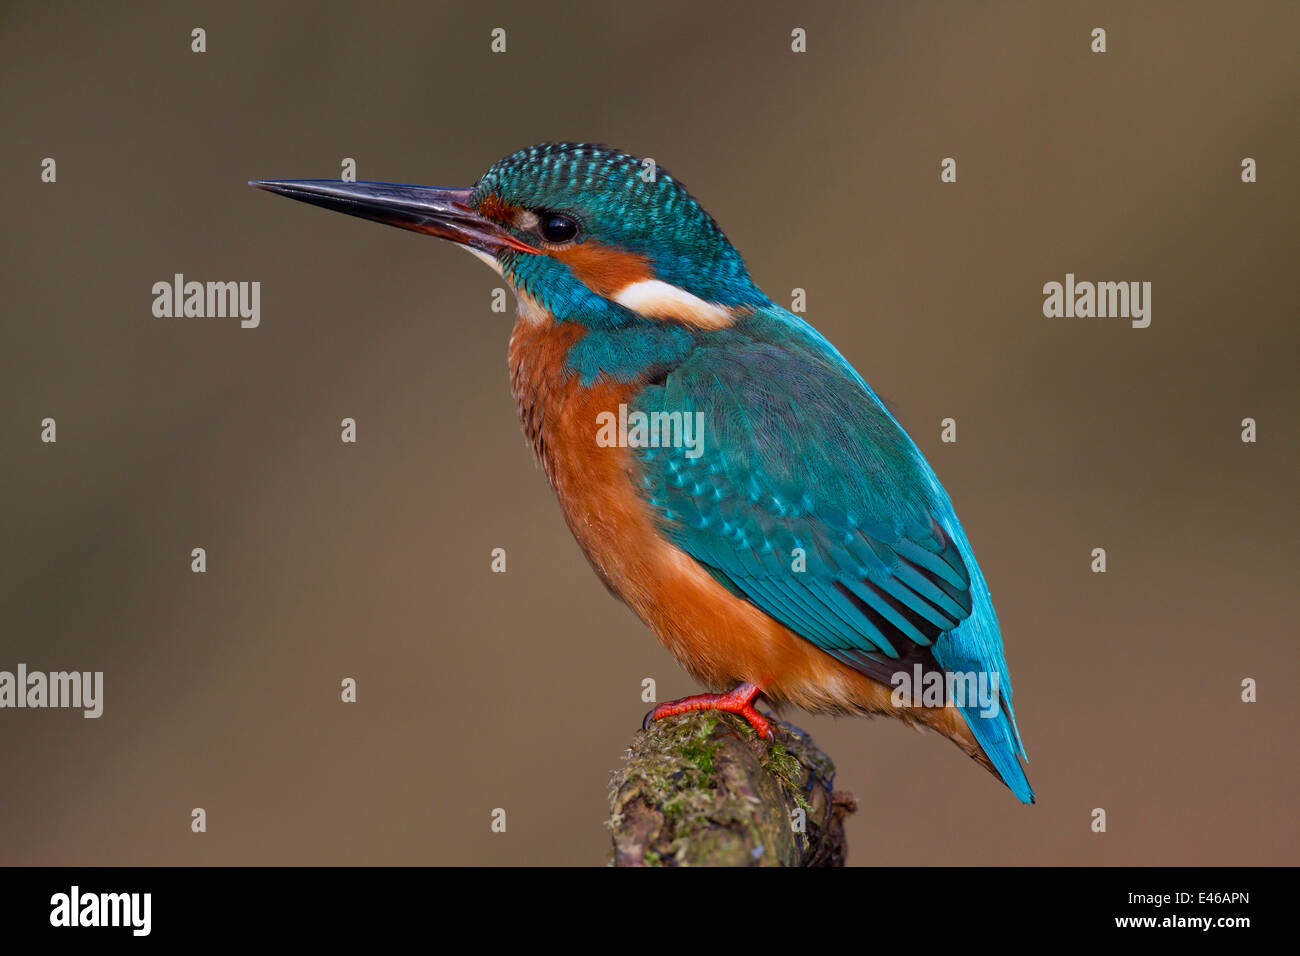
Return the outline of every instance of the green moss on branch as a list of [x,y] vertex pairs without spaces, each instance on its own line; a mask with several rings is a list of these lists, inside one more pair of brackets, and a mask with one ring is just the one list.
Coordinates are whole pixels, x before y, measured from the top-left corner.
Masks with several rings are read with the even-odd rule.
[[833,792],[834,765],[803,730],[772,718],[776,739],[772,743],[758,738],[745,720],[730,714],[700,711],[661,720],[636,735],[624,765],[611,776],[611,827],[615,866],[809,866],[842,865],[846,853],[842,819],[856,807],[852,796]]

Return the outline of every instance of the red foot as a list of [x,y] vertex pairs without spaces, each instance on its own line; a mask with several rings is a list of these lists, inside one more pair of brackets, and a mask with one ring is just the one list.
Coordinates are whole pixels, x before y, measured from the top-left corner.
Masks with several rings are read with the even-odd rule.
[[752,701],[761,691],[760,687],[752,683],[744,683],[725,694],[702,694],[660,704],[645,717],[644,726],[648,729],[650,722],[671,716],[698,710],[715,710],[737,714],[744,717],[760,737],[774,740],[774,735],[769,721],[752,706]]

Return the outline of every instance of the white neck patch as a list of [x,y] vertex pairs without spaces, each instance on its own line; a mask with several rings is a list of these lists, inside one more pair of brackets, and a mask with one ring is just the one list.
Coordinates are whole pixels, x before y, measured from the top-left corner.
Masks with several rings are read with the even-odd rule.
[[[613,301],[645,317],[663,320],[674,320],[702,328],[719,329],[732,325],[739,316],[736,311],[718,304],[708,302],[679,287],[657,279],[646,279],[627,284],[614,296]],[[545,310],[536,302],[510,285],[517,299],[519,317],[530,324],[537,324],[549,318]],[[460,247],[482,261],[500,276],[504,277],[501,266],[495,257],[476,249],[457,243]]]
[[715,329],[728,327],[738,318],[733,310],[717,304],[708,302],[681,288],[657,279],[647,279],[628,284],[614,297],[614,301],[628,309],[646,317],[667,320],[676,320],[700,327]]

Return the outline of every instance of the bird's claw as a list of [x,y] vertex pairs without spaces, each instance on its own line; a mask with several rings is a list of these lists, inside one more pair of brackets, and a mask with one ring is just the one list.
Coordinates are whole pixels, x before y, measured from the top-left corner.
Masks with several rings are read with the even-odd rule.
[[749,683],[741,685],[727,694],[705,694],[660,704],[648,713],[643,720],[643,729],[648,730],[654,721],[666,717],[698,710],[714,710],[735,714],[745,719],[759,737],[774,743],[776,738],[772,724],[767,717],[756,710],[752,704],[753,699],[760,692],[758,687]]

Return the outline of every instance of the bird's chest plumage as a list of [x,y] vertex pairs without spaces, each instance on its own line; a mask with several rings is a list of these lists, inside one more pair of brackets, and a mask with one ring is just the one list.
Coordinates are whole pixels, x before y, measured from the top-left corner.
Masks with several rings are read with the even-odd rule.
[[570,529],[606,586],[637,613],[687,669],[704,684],[725,688],[739,681],[760,682],[773,700],[787,699],[813,709],[858,707],[885,708],[888,692],[877,702],[881,687],[833,660],[756,608],[721,586],[699,563],[663,536],[640,493],[643,473],[629,448],[597,441],[601,413],[617,413],[620,403],[631,403],[641,386],[600,380],[586,388],[567,364],[567,354],[584,332],[579,324],[521,319],[516,325],[508,351],[511,384],[522,427],[555,492]]
[[568,351],[585,331],[580,324],[520,319],[512,335],[509,352],[511,386],[523,430],[557,497],[570,528],[605,584],[631,604],[628,581],[637,575],[637,557],[630,546],[656,536],[645,505],[636,491],[640,471],[627,448],[596,441],[602,413],[618,413],[619,405],[628,403],[637,390],[636,385],[601,380],[584,387],[577,373],[568,367]]

